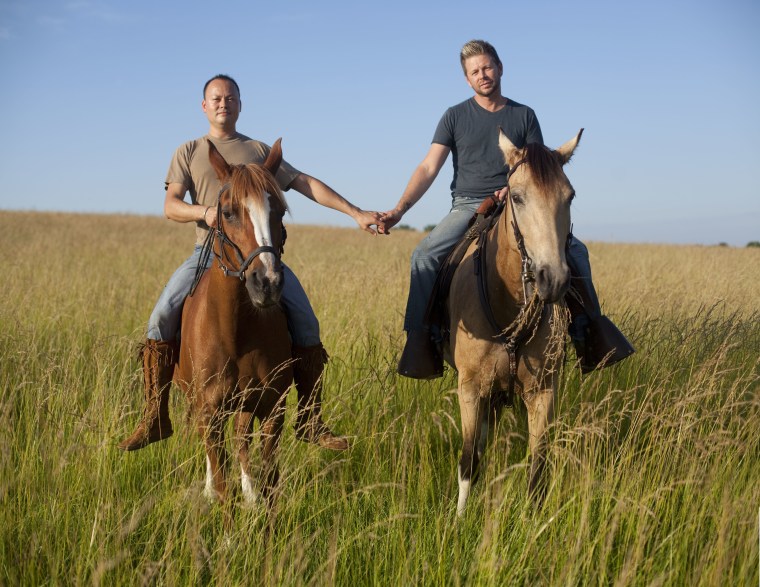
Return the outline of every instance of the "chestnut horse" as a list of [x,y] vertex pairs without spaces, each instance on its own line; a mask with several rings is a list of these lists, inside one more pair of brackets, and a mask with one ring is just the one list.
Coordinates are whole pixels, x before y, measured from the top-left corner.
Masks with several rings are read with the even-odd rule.
[[[283,274],[280,258],[283,242],[282,217],[288,208],[274,176],[283,159],[279,138],[263,164],[229,165],[209,141],[209,159],[222,185],[217,204],[217,226],[211,230],[205,245],[207,255],[213,254],[217,261],[202,275],[185,303],[182,316],[180,356],[175,378],[189,399],[207,454],[206,496],[226,503],[228,496],[226,478],[227,458],[224,429],[230,415],[235,414],[235,434],[241,470],[243,497],[250,505],[271,494],[279,477],[275,454],[283,425],[286,393],[292,381],[291,348],[285,315],[279,304],[283,283]],[[254,417],[260,421],[262,467],[258,474],[253,474],[249,461],[249,447],[252,440]]]
[[450,339],[445,354],[458,371],[458,394],[462,424],[463,448],[458,468],[459,491],[457,514],[463,513],[486,441],[492,411],[490,402],[505,392],[511,397],[515,390],[526,406],[531,460],[529,475],[529,492],[540,501],[545,486],[542,480],[546,449],[546,430],[553,417],[553,406],[558,370],[563,360],[567,317],[562,298],[569,287],[570,275],[565,256],[566,243],[571,230],[570,205],[575,193],[562,168],[570,160],[583,131],[554,152],[538,143],[517,149],[500,129],[499,144],[510,170],[507,180],[508,192],[503,212],[494,219],[495,225],[472,244],[453,277],[448,296]]

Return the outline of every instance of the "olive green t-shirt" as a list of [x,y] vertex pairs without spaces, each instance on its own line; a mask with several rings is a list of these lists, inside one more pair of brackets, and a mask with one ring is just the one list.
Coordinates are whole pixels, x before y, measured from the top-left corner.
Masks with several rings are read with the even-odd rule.
[[[190,194],[192,203],[207,206],[215,206],[221,185],[210,162],[208,154],[208,141],[211,141],[227,162],[232,165],[264,162],[270,151],[270,146],[238,133],[235,137],[228,139],[213,139],[207,135],[197,139],[186,142],[175,151],[165,181],[167,188],[170,183],[180,183]],[[276,179],[282,190],[288,191],[290,184],[301,173],[283,160],[276,175]],[[196,229],[196,242],[202,244],[205,239],[208,228],[204,222],[198,221]]]

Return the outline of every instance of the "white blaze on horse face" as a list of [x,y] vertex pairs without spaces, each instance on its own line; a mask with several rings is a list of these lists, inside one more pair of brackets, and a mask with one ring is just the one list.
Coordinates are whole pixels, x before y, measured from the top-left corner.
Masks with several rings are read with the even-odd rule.
[[[271,210],[269,202],[270,195],[266,193],[261,206],[256,206],[250,201],[247,206],[250,219],[254,228],[254,233],[259,246],[273,246],[273,239],[270,224],[270,214]],[[266,276],[270,279],[274,280],[276,275],[276,258],[274,254],[266,252],[259,255],[262,263],[266,269]]]

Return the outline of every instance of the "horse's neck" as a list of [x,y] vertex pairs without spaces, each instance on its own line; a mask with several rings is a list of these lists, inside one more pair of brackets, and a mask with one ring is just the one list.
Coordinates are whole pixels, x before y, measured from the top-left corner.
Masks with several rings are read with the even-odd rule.
[[517,316],[524,297],[521,275],[522,261],[511,224],[511,213],[507,206],[494,230],[490,233],[486,260],[488,267],[488,288],[492,306],[497,317],[510,322]]
[[212,308],[219,321],[219,327],[234,331],[240,322],[240,312],[250,304],[247,293],[243,284],[238,278],[226,276],[216,261],[209,271],[209,286],[206,301],[207,307]]

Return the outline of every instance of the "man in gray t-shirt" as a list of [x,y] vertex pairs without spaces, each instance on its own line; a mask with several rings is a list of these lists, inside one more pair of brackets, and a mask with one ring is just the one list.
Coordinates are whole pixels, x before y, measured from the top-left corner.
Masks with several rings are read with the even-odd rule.
[[[528,143],[544,143],[540,126],[533,110],[501,95],[502,64],[493,46],[481,39],[466,43],[459,56],[466,80],[474,92],[474,96],[448,109],[438,124],[428,153],[416,169],[395,208],[382,214],[379,232],[386,234],[427,191],[434,181],[450,153],[453,159],[452,210],[418,246],[412,255],[410,287],[405,316],[404,328],[407,333],[407,341],[398,366],[399,373],[408,377],[424,379],[439,376],[441,372],[424,318],[427,305],[441,263],[464,234],[475,211],[486,197],[494,196],[500,200],[505,198],[508,169],[498,145],[498,128],[502,128],[512,143],[520,149]],[[579,352],[584,371],[595,368],[599,362],[596,355],[584,354],[590,326],[595,326],[603,317],[591,280],[591,274],[586,246],[574,237],[569,244],[568,263],[584,286],[584,314],[574,315],[570,334]],[[608,358],[606,364],[611,364],[633,352],[632,348]],[[604,359],[607,349],[603,343],[594,346]]]
[[502,128],[517,149],[529,143],[544,143],[537,117],[531,108],[505,98],[505,102],[497,111],[491,111],[480,104],[476,96],[448,109],[440,120],[431,143],[448,148],[452,155],[454,172],[451,190],[453,199],[469,197],[484,199],[498,192],[505,186],[508,167],[504,161],[504,156],[498,145],[498,129]]

